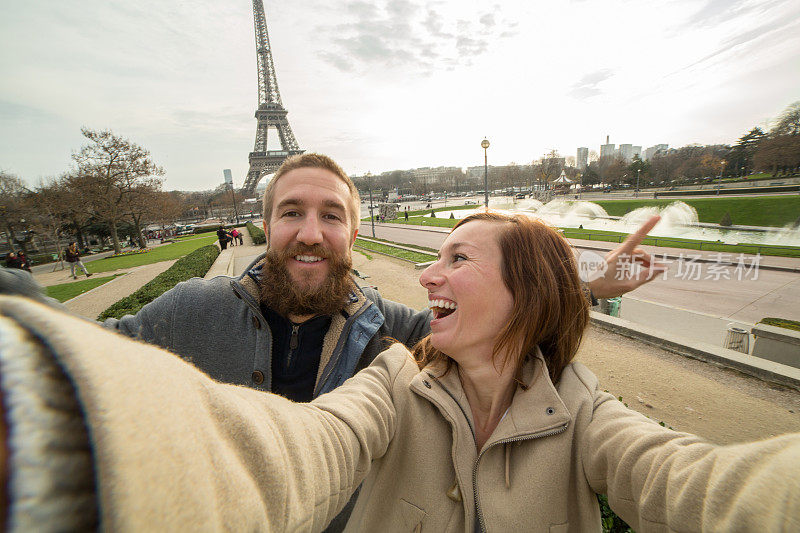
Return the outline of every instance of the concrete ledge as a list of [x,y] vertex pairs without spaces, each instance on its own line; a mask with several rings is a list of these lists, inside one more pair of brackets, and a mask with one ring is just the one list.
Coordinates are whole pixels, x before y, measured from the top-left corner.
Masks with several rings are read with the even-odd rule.
[[762,337],[783,342],[784,343],[800,346],[800,331],[768,325],[769,324],[759,323],[752,328],[752,334],[758,337]]
[[641,325],[622,319],[591,311],[591,321],[594,325],[621,335],[636,339],[681,355],[736,370],[762,380],[779,384],[800,391],[800,369],[700,342],[691,342],[677,336],[666,333],[655,328]]
[[210,279],[219,276],[234,276],[234,249],[229,247],[221,252],[204,277],[204,279]]

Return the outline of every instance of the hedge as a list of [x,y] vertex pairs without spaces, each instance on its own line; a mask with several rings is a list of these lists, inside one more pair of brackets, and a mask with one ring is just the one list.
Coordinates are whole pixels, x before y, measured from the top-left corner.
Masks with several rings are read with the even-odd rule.
[[252,239],[254,245],[265,244],[266,238],[264,231],[256,226],[251,222],[247,222],[246,226],[249,233]]
[[194,277],[203,277],[208,271],[221,251],[216,245],[207,245],[192,252],[176,261],[174,265],[132,294],[119,300],[104,311],[98,316],[98,320],[104,320],[108,318],[120,318],[128,314],[135,314],[145,305],[173,287],[178,283]]

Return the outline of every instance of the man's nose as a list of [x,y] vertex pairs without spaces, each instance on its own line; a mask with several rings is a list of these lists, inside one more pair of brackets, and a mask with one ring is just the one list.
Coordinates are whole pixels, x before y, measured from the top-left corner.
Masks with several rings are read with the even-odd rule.
[[297,240],[307,245],[320,244],[323,240],[321,223],[316,217],[308,216],[303,221],[297,235]]

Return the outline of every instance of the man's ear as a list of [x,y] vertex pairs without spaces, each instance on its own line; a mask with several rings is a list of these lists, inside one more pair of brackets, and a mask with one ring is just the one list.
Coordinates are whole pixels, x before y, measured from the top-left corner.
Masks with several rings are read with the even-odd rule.
[[267,245],[269,245],[269,234],[268,225],[266,219],[262,219],[262,225],[267,241]]
[[353,235],[351,242],[351,247],[354,245],[356,238],[358,234],[358,229],[355,229]]

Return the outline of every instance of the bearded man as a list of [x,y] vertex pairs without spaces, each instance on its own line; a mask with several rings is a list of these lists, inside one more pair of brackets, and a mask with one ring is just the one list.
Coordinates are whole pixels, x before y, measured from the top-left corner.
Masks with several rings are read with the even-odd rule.
[[207,280],[197,278],[180,283],[133,315],[107,320],[103,325],[148,342],[161,346],[185,358],[217,380],[280,394],[303,403],[337,387],[370,362],[383,349],[382,339],[391,337],[411,346],[428,331],[429,310],[415,311],[401,304],[385,300],[372,288],[359,288],[351,278],[351,249],[358,231],[360,201],[357,190],[340,166],[328,157],[320,154],[304,154],[287,159],[268,184],[264,196],[264,229],[267,236],[267,250],[237,279],[222,276]]

